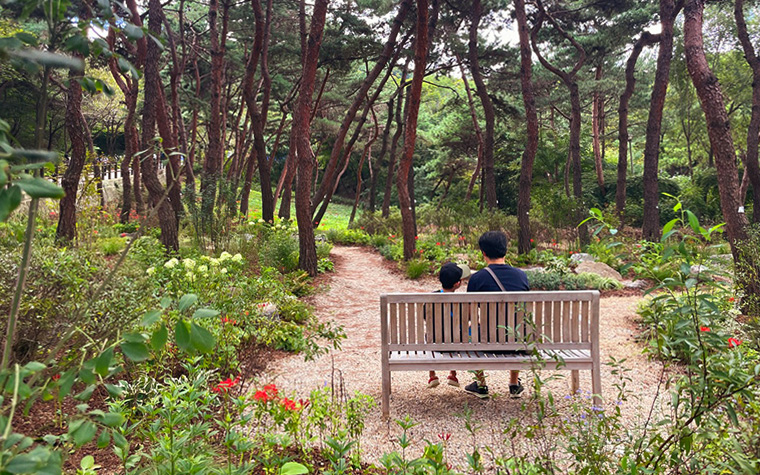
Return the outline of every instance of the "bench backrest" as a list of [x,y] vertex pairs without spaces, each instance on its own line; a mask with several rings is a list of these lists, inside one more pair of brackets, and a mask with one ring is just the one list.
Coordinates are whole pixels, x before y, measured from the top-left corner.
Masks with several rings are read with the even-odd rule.
[[551,291],[547,292],[420,293],[390,294],[381,296],[382,347],[387,351],[427,350],[450,351],[485,350],[524,350],[537,345],[545,349],[591,349],[598,344],[599,291]]

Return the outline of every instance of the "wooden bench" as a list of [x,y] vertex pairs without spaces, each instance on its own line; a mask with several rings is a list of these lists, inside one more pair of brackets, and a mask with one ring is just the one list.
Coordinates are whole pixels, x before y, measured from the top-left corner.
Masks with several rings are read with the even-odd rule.
[[570,370],[572,390],[577,392],[579,383],[578,370],[591,370],[593,394],[599,399],[601,394],[599,339],[599,291],[562,291],[532,292],[441,293],[387,294],[380,297],[381,306],[382,412],[388,418],[392,371],[465,370],[527,370],[537,366],[552,369]]

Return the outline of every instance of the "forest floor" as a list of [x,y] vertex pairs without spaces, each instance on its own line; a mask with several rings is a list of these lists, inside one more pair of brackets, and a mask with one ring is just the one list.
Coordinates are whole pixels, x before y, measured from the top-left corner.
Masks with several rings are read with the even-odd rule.
[[[514,419],[522,420],[533,412],[530,406],[523,408],[521,404],[529,402],[532,391],[531,374],[524,372],[521,376],[526,389],[522,401],[508,398],[508,372],[487,372],[488,383],[492,396],[488,401],[476,398],[461,389],[473,379],[469,374],[459,374],[460,388],[445,385],[445,372],[438,373],[442,384],[435,389],[427,389],[427,372],[393,372],[389,422],[382,421],[380,405],[381,386],[379,295],[392,292],[431,292],[440,287],[436,277],[426,277],[416,281],[409,280],[391,264],[376,253],[364,248],[336,246],[332,252],[336,270],[322,279],[322,285],[327,288],[310,299],[319,319],[333,321],[343,326],[347,334],[341,349],[307,363],[298,354],[273,361],[261,377],[264,382],[275,382],[286,394],[294,392],[305,399],[313,389],[332,385],[351,397],[356,392],[370,395],[378,404],[368,415],[361,442],[362,458],[377,464],[383,454],[399,449],[397,439],[402,430],[392,421],[409,416],[418,424],[410,432],[413,443],[406,456],[420,457],[426,441],[439,442],[439,434],[452,434],[446,446],[449,463],[461,469],[467,467],[466,454],[472,452],[473,444],[492,447],[497,455],[507,455],[511,449],[504,443],[503,428]],[[647,417],[662,376],[662,365],[642,354],[643,344],[635,339],[638,333],[636,309],[643,296],[602,296],[600,323],[603,392],[608,410],[619,404],[625,424],[633,424]],[[544,388],[552,392],[558,405],[569,412],[571,401],[564,397],[570,393],[569,371],[544,371],[538,374],[545,381],[551,374],[559,377],[548,381]],[[612,367],[605,365],[613,357],[619,361],[624,359],[628,377],[627,388],[632,393],[624,402],[617,401],[619,377],[614,375]],[[462,414],[468,407],[479,428],[473,437],[466,431]],[[590,391],[591,384],[589,371],[580,371],[581,390]],[[492,458],[481,449],[486,467],[492,464]]]

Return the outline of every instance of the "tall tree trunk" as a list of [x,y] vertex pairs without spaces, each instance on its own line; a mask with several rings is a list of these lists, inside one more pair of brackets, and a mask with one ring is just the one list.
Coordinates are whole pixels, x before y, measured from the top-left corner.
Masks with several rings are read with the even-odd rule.
[[87,156],[87,148],[85,135],[86,129],[81,122],[82,90],[79,81],[83,76],[82,72],[70,71],[67,98],[65,119],[66,129],[70,138],[72,147],[70,159],[61,183],[65,194],[59,203],[59,214],[56,232],[56,240],[62,243],[67,243],[76,240],[76,213],[77,191]]
[[520,70],[523,101],[526,113],[526,119],[527,137],[526,146],[523,153],[520,172],[517,209],[519,230],[518,237],[518,252],[526,255],[531,249],[531,235],[529,213],[531,206],[531,191],[533,168],[538,145],[539,133],[538,120],[532,81],[532,63],[529,32],[525,8],[525,0],[515,0],[515,8],[520,44],[521,66]]
[[418,115],[421,99],[422,86],[424,78],[428,48],[428,0],[417,0],[417,16],[415,42],[414,71],[409,93],[409,106],[406,118],[404,146],[397,176],[397,187],[399,198],[399,203],[402,219],[404,259],[409,260],[414,257],[415,247],[415,225],[411,199],[408,183],[413,160],[416,139]]
[[603,64],[603,57],[596,66],[595,79],[596,87],[593,94],[592,109],[592,145],[595,161],[595,169],[597,177],[597,181],[602,197],[606,195],[604,182],[603,165],[603,158],[600,141],[600,125],[603,105],[601,95],[598,89],[602,78]]
[[[751,117],[747,132],[746,167],[753,190],[753,223],[760,223],[760,167],[758,153],[760,137],[760,60],[749,37],[743,11],[744,0],[736,0],[734,13],[740,42],[744,51],[745,57],[753,72]],[[743,198],[740,204],[744,203]]]
[[[152,206],[158,206],[158,217],[161,230],[161,240],[167,251],[177,251],[179,247],[176,218],[170,202],[164,196],[166,191],[160,181],[157,172],[157,150],[154,143],[154,137],[157,113],[156,108],[152,102],[146,101],[143,107],[142,118],[142,143],[147,152],[140,157],[142,176],[149,194]],[[160,55],[160,50],[155,41],[148,41],[145,59],[144,76],[145,85],[144,90],[145,97],[158,97],[161,85],[159,73]],[[148,9],[149,20],[148,27],[152,35],[158,37],[161,32],[161,5],[160,0],[149,0]]]
[[[252,127],[254,138],[254,151],[257,160],[261,187],[262,207],[262,219],[269,222],[274,219],[274,198],[272,190],[270,171],[264,137],[264,131],[266,116],[259,108],[256,102],[256,92],[253,85],[255,72],[258,66],[259,57],[263,57],[263,51],[265,43],[266,26],[260,0],[250,0],[253,10],[256,23],[254,41],[250,56],[247,65],[245,78],[244,97],[251,116]],[[266,61],[262,60],[262,85],[264,89],[265,103],[268,103],[269,91],[271,87],[271,80],[265,66]]]
[[487,92],[486,86],[481,74],[478,57],[478,31],[482,14],[482,7],[481,0],[473,0],[469,33],[468,54],[471,72],[476,88],[476,92],[480,99],[483,108],[486,125],[483,145],[483,154],[482,163],[484,176],[485,196],[488,207],[495,210],[498,206],[498,201],[496,193],[494,150],[495,114],[493,103]]
[[736,285],[746,296],[743,300],[744,311],[754,316],[760,313],[760,283],[757,279],[760,266],[756,259],[756,249],[749,249],[746,215],[739,209],[737,172],[735,152],[730,126],[730,121],[726,110],[722,92],[717,78],[710,69],[704,52],[702,32],[704,0],[687,0],[684,10],[684,45],[687,68],[692,79],[704,113],[711,147],[714,153],[718,179],[718,188],[723,216],[726,226],[726,236],[731,248],[737,273]]
[[629,135],[628,132],[628,111],[629,103],[635,89],[635,67],[639,56],[644,47],[654,44],[660,41],[660,34],[653,35],[648,32],[642,32],[641,36],[636,42],[626,64],[625,74],[626,80],[626,86],[621,96],[618,111],[619,122],[618,129],[618,142],[619,144],[618,155],[616,197],[616,212],[619,217],[621,226],[624,226],[624,213],[626,201],[626,182],[627,178],[628,150]]
[[[373,108],[375,103],[389,78],[390,78],[395,64],[398,58],[397,54],[392,60],[386,74],[381,81],[372,97],[368,98],[361,116],[357,124],[353,134],[346,147],[342,161],[341,171],[333,176],[333,183],[324,196],[320,207],[314,216],[314,222],[320,223],[322,219],[342,177],[346,170],[349,162],[351,152],[356,142],[367,119],[369,111],[374,113]],[[325,176],[322,181],[323,185],[327,179]]]
[[310,142],[310,115],[312,96],[314,91],[321,44],[325,22],[328,0],[315,0],[314,8],[311,21],[309,36],[305,52],[302,73],[302,82],[293,122],[292,135],[296,137],[296,145],[298,149],[298,174],[296,196],[296,212],[299,234],[299,267],[313,277],[317,274],[317,257],[313,223],[311,219],[311,181],[314,165],[314,158]]
[[657,61],[657,65],[650,103],[649,115],[647,124],[644,157],[643,186],[644,190],[644,211],[642,229],[643,238],[654,241],[659,239],[660,234],[659,193],[658,184],[661,122],[668,85],[673,45],[673,31],[675,19],[678,13],[674,0],[660,0],[661,37]]
[[[573,192],[576,202],[576,221],[583,222],[586,214],[582,191],[580,152],[581,112],[580,98],[576,75],[585,62],[586,54],[582,46],[557,23],[552,16],[547,13],[541,1],[537,0],[539,11],[539,17],[531,33],[532,47],[542,65],[561,79],[569,91],[571,108],[568,166],[566,166],[566,178],[568,168],[572,167],[573,177]],[[571,72],[565,72],[550,64],[539,51],[537,41],[537,34],[541,27],[544,19],[548,19],[551,24],[566,40],[570,42],[578,53],[578,58]],[[579,241],[583,246],[589,243],[588,229],[585,223],[578,226]]]
[[201,180],[201,220],[203,228],[207,231],[211,223],[216,198],[217,186],[221,173],[224,148],[222,141],[222,92],[224,77],[224,50],[221,44],[218,28],[218,16],[219,0],[209,0],[209,33],[211,60],[210,113],[208,123],[208,143]]
[[457,53],[455,56],[459,67],[467,97],[470,114],[478,144],[477,151],[476,167],[469,182],[464,202],[469,202],[476,182],[481,172],[485,145],[482,131],[477,116],[472,91],[469,85],[463,64]]
[[362,171],[365,160],[369,159],[371,169],[371,148],[379,134],[379,128],[377,118],[373,108],[371,112],[374,126],[372,135],[365,145],[358,168],[357,175],[357,181],[354,204],[352,210],[349,220],[349,226],[353,223],[356,213],[361,195],[362,181]]
[[398,89],[398,101],[396,107],[396,130],[393,137],[389,155],[389,159],[386,183],[381,211],[382,218],[388,218],[390,211],[390,205],[393,181],[396,170],[396,154],[398,143],[403,133],[404,127],[404,118],[409,107],[409,95],[404,93],[407,69],[407,65],[405,65],[401,78],[401,83]]
[[[386,154],[388,151],[390,139],[390,132],[393,124],[394,104],[394,98],[392,97],[387,104],[387,116],[383,134],[381,149],[376,162],[381,168]],[[369,199],[368,208],[372,214],[376,211],[376,198],[378,173],[374,168],[372,161],[369,162],[370,181]]]
[[412,0],[401,0],[398,11],[391,27],[390,33],[379,58],[372,70],[366,76],[343,120],[336,136],[321,184],[315,193],[312,206],[313,213],[334,187],[335,177],[341,157],[343,156],[345,139],[358,111],[368,94],[369,89],[389,62],[396,47],[396,39],[406,17],[412,7]]

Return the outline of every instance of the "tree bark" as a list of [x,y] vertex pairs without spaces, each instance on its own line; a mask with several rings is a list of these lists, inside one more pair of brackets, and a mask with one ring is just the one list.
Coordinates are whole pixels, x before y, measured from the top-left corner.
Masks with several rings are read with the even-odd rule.
[[526,113],[527,142],[522,158],[519,182],[517,213],[519,230],[518,237],[518,252],[526,255],[531,249],[531,235],[529,213],[531,206],[531,199],[530,201],[533,167],[538,146],[539,132],[538,120],[532,81],[532,63],[529,32],[525,8],[525,0],[515,0],[515,8],[518,27],[520,46],[521,66],[520,70],[523,101]]
[[457,54],[455,54],[456,59],[459,66],[462,77],[463,83],[467,97],[470,114],[478,144],[477,153],[476,166],[469,183],[465,198],[465,203],[469,202],[476,182],[481,172],[484,150],[484,140],[482,130],[478,120],[471,88],[469,86],[463,63]]
[[421,99],[422,86],[425,73],[426,60],[428,51],[428,0],[417,0],[417,16],[415,42],[414,71],[409,93],[409,106],[406,117],[404,146],[397,176],[397,187],[399,198],[399,203],[402,219],[404,259],[409,260],[414,257],[415,247],[415,224],[408,182],[412,166],[415,147],[418,116]]
[[67,98],[65,120],[66,129],[70,138],[72,149],[68,165],[61,181],[65,196],[59,201],[59,214],[56,232],[56,241],[63,243],[73,242],[77,237],[76,228],[76,212],[77,192],[82,172],[87,156],[87,150],[85,134],[87,130],[81,122],[82,90],[79,81],[83,76],[82,72],[70,71]]
[[687,67],[697,92],[706,121],[710,143],[713,150],[718,178],[718,186],[722,212],[726,225],[726,234],[735,259],[738,255],[736,247],[737,242],[747,238],[746,228],[747,224],[746,216],[738,211],[738,175],[735,152],[728,115],[726,111],[723,95],[717,78],[710,69],[704,51],[702,34],[703,14],[704,4],[702,0],[687,0],[684,10],[684,44]]
[[628,128],[628,111],[629,103],[635,89],[635,67],[639,56],[644,47],[654,44],[660,41],[660,34],[654,35],[644,31],[636,42],[626,64],[625,74],[626,80],[626,86],[620,100],[618,111],[619,122],[618,127],[618,141],[619,145],[618,152],[617,178],[616,195],[616,212],[620,220],[620,226],[624,225],[624,213],[626,201],[626,188],[628,157],[628,143],[629,139]]
[[[394,98],[392,97],[387,104],[387,116],[385,126],[383,132],[383,138],[380,152],[376,161],[381,167],[386,154],[388,151],[390,139],[390,132],[393,124],[394,104]],[[374,167],[373,163],[370,161],[369,165],[370,177],[370,185],[368,209],[373,214],[376,210],[376,202],[377,182],[378,174]]]
[[[318,211],[314,215],[314,222],[320,223],[322,219],[342,177],[346,170],[350,159],[351,152],[356,142],[367,119],[368,114],[371,110],[374,116],[373,106],[391,75],[396,62],[398,58],[397,54],[392,60],[386,74],[381,81],[372,97],[368,98],[361,116],[357,124],[353,134],[346,147],[343,155],[341,171],[333,176],[332,180],[332,184],[328,191],[324,196]],[[322,182],[324,184],[327,178],[325,177]]]
[[601,95],[598,89],[603,73],[602,71],[603,59],[600,59],[596,67],[595,78],[596,87],[593,94],[592,109],[592,145],[595,161],[595,169],[597,177],[597,181],[602,197],[606,195],[604,182],[603,167],[603,158],[600,141],[600,126],[602,111],[602,100]]
[[224,50],[220,41],[217,20],[218,16],[219,0],[209,0],[209,35],[211,59],[210,113],[208,121],[208,144],[201,179],[201,221],[203,229],[207,231],[212,221],[213,211],[216,199],[217,187],[221,172],[223,156],[222,129],[222,92],[224,76]]
[[644,155],[643,185],[644,191],[644,211],[642,229],[643,238],[654,241],[659,239],[661,230],[660,226],[658,176],[662,116],[668,85],[670,68],[672,57],[674,23],[680,7],[677,9],[674,0],[660,0],[661,36],[654,82],[651,96],[649,114],[646,132],[646,141]]
[[365,161],[369,158],[371,163],[371,148],[379,134],[379,128],[376,115],[373,108],[371,109],[371,113],[374,125],[373,132],[370,138],[365,145],[358,168],[357,175],[357,180],[354,203],[349,220],[349,226],[353,223],[356,213],[361,195],[362,181],[362,171]]
[[[255,72],[258,66],[259,57],[262,57],[262,84],[264,99],[262,107],[268,108],[269,94],[271,87],[271,80],[269,76],[264,53],[264,45],[268,43],[265,38],[267,34],[267,26],[265,22],[260,0],[251,0],[251,5],[253,9],[256,25],[253,45],[246,69],[244,92],[244,97],[248,108],[251,114],[251,122],[254,138],[254,152],[257,160],[261,187],[262,207],[262,219],[269,222],[274,219],[274,197],[272,189],[269,160],[266,153],[266,147],[264,137],[264,129],[266,122],[266,113],[259,109],[256,99],[256,92],[253,86]],[[244,207],[247,215],[247,199],[245,204],[241,203],[241,212]]]
[[[585,62],[586,53],[582,46],[559,25],[546,11],[541,1],[537,0],[537,5],[539,9],[539,17],[531,33],[532,47],[542,65],[561,79],[569,91],[571,108],[568,167],[565,169],[567,178],[567,168],[572,167],[573,177],[573,193],[576,200],[576,221],[583,222],[586,214],[582,191],[580,152],[581,112],[580,98],[576,75]],[[537,41],[537,34],[541,27],[544,19],[548,19],[552,25],[565,39],[571,43],[578,53],[578,58],[573,68],[569,73],[561,70],[549,63],[539,51]],[[578,225],[579,240],[582,245],[588,244],[589,240],[587,224]]]
[[478,31],[482,14],[482,7],[481,0],[473,0],[471,15],[471,22],[469,31],[468,55],[470,66],[471,74],[476,87],[476,92],[482,104],[486,126],[483,138],[483,154],[482,163],[484,178],[486,204],[491,209],[498,209],[498,199],[496,193],[494,150],[495,114],[493,103],[487,92],[486,86],[480,71],[478,55]]
[[[753,189],[753,223],[760,223],[760,167],[758,153],[760,137],[760,60],[750,39],[744,17],[743,8],[744,0],[736,0],[734,13],[737,26],[738,36],[744,52],[745,57],[753,72],[751,117],[747,132],[747,142],[745,166]],[[740,204],[745,203],[742,194]]]
[[311,219],[311,181],[314,165],[314,159],[310,141],[310,112],[315,83],[320,50],[325,22],[328,0],[315,0],[308,40],[304,54],[302,81],[293,123],[292,136],[296,137],[295,143],[297,147],[298,165],[298,173],[296,196],[296,212],[299,234],[299,267],[313,277],[317,274],[317,258],[313,223]]
[[345,139],[358,111],[368,94],[369,89],[389,62],[396,47],[396,39],[406,17],[412,7],[412,0],[401,0],[398,11],[392,25],[390,33],[377,62],[364,80],[342,122],[333,145],[328,163],[324,172],[322,181],[313,198],[312,214],[320,204],[326,197],[334,186],[336,173],[340,160],[343,155]]
[[[156,148],[154,142],[154,136],[156,125],[156,108],[151,101],[146,101],[143,107],[142,119],[142,143],[145,151],[140,157],[142,176],[149,194],[151,204],[158,207],[158,217],[161,230],[161,242],[168,251],[177,251],[179,247],[177,227],[175,214],[169,201],[163,198],[166,191],[158,178]],[[147,41],[144,74],[144,95],[149,98],[158,96],[161,85],[159,73],[160,50],[155,41]],[[148,9],[149,20],[147,25],[152,35],[159,36],[161,32],[161,5],[160,0],[149,0]]]
[[401,77],[401,83],[398,89],[398,100],[396,106],[396,130],[393,137],[389,155],[388,172],[381,211],[382,218],[387,218],[389,215],[393,181],[396,170],[396,150],[404,129],[404,118],[409,106],[408,94],[404,95],[404,89],[406,86],[406,82],[407,65],[405,65]]

